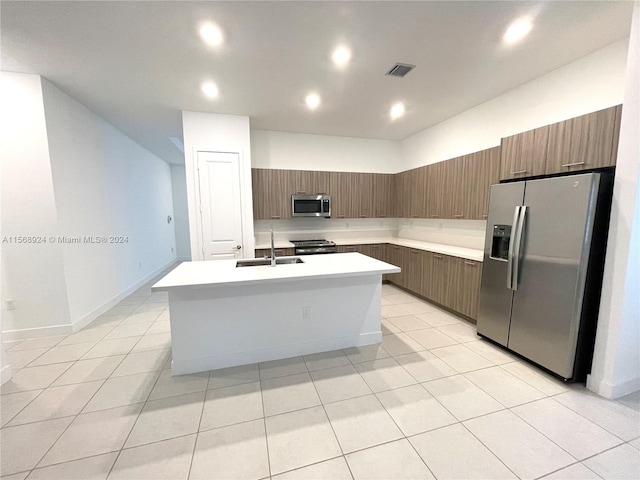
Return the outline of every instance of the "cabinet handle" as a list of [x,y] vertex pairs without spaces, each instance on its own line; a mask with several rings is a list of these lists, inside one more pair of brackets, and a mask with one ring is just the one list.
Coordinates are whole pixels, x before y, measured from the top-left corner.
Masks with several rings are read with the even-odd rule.
[[362,214],[361,215],[360,213],[359,218],[367,218],[367,216]]
[[304,191],[298,191],[295,193],[300,194],[305,194],[308,192]]
[[385,218],[388,216],[384,215],[378,215],[379,218]]
[[561,165],[561,167],[569,167],[583,165],[586,163],[583,161],[581,162],[580,162],[565,164]]
[[430,216],[433,218],[439,218],[439,215],[438,214],[434,214]]
[[526,168],[525,170],[515,171],[514,171],[509,172],[513,175],[518,174],[527,173],[527,172]]
[[337,215],[337,218],[345,218],[345,215],[343,214],[339,215],[341,214]]
[[465,265],[476,266],[476,263],[467,261],[464,261],[464,263]]
[[271,216],[271,219],[278,219],[282,218],[278,215],[279,216]]
[[412,249],[411,252],[413,254],[418,254],[419,252],[419,250]]
[[483,214],[482,217],[486,219],[487,217],[488,219],[488,214]]
[[463,214],[456,214],[458,215],[454,215],[454,218],[463,218]]
[[443,259],[443,256],[434,254],[433,257],[437,259]]

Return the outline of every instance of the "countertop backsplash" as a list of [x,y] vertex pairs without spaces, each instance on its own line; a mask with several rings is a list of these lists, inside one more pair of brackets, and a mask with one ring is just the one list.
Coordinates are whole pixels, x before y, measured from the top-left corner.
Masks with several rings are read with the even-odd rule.
[[474,249],[483,250],[485,238],[486,220],[465,220],[443,219],[398,219],[398,230],[397,237],[415,240],[437,243]]
[[481,220],[417,219],[392,218],[386,219],[335,219],[313,218],[298,218],[287,220],[258,220],[254,222],[255,241],[256,245],[268,245],[270,241],[268,229],[273,228],[275,235],[275,242],[280,245],[291,240],[315,239],[322,238],[335,241],[348,239],[375,238],[387,239],[391,237],[396,237],[475,249],[482,250],[484,246],[484,242],[486,221]]

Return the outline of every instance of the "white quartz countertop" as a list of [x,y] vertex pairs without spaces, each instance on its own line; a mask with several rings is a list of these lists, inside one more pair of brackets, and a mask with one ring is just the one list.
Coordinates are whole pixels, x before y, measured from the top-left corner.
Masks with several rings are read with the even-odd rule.
[[[438,253],[446,255],[458,257],[479,262],[483,262],[483,251],[476,249],[456,246],[439,243],[421,241],[396,237],[358,237],[354,238],[332,239],[337,245],[381,244],[385,243]],[[275,243],[275,248],[294,248],[293,243],[280,241]],[[270,244],[260,244],[255,246],[256,249],[270,248]]]
[[303,263],[286,265],[282,264],[275,267],[268,266],[236,267],[237,260],[201,261],[184,262],[151,287],[153,291],[167,291],[174,288],[189,287],[207,287],[261,284],[268,282],[282,282],[304,280],[317,278],[344,277],[396,273],[400,272],[400,268],[358,253],[341,253],[337,254],[301,256]]

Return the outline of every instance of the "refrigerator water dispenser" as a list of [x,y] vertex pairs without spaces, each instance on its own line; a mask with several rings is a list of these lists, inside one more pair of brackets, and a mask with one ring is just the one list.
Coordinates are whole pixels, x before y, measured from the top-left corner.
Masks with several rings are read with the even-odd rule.
[[508,260],[508,255],[511,232],[511,225],[493,225],[493,235],[490,258],[500,260]]

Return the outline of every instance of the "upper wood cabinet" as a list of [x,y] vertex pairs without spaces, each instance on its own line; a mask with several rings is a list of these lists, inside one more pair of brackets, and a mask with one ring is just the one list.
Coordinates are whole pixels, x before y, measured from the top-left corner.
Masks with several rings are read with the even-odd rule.
[[431,164],[426,167],[427,199],[425,210],[425,218],[450,218],[451,212],[451,206],[445,197],[446,192],[450,192],[449,186],[453,183],[453,178],[451,177],[452,171],[451,167],[446,164],[449,162],[440,162]]
[[395,213],[397,217],[404,218],[411,218],[411,200],[410,196],[411,190],[410,184],[411,170],[406,171],[395,174],[394,179],[394,187],[396,195],[395,204]]
[[254,219],[287,219],[291,218],[291,195],[294,189],[294,184],[292,171],[288,170],[262,169],[252,169],[252,180]]
[[549,139],[546,154],[546,164],[545,173],[550,174],[584,170],[611,166],[615,165],[617,153],[621,112],[622,106],[612,107],[553,124],[549,126]]
[[529,177],[544,174],[547,145],[549,137],[549,125],[508,137],[502,139],[501,146],[501,159],[500,180]]
[[395,202],[395,188],[394,179],[395,175],[391,174],[373,174],[372,181],[373,209],[372,216],[376,218],[395,217],[395,212],[394,206]]
[[490,185],[499,183],[500,161],[500,147],[492,148],[461,157],[456,175],[455,199],[453,203],[453,218],[474,219],[486,219],[488,215],[488,208]]
[[328,194],[330,187],[330,172],[322,171],[311,171],[291,170],[290,173],[292,180],[292,185],[293,191],[290,193],[305,194]]
[[329,193],[331,196],[331,210],[332,218],[336,218],[340,219],[347,218],[353,218],[356,212],[353,188],[355,187],[355,174],[347,172],[330,172],[330,186]]

